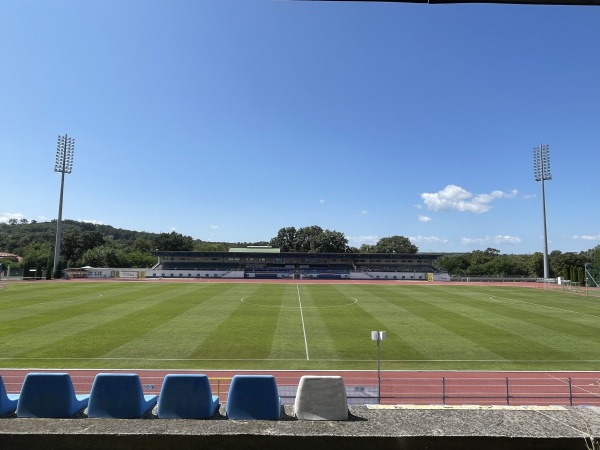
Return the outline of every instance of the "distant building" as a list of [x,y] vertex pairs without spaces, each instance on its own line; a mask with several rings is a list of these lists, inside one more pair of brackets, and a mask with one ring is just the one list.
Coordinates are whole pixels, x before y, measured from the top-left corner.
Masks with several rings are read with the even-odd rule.
[[15,259],[20,263],[22,262],[23,258],[20,256],[14,254],[2,252],[0,252],[0,263],[1,263],[3,259],[10,259],[14,258]]
[[97,268],[89,266],[78,268],[70,268],[63,270],[67,278],[96,278],[100,279],[111,278],[132,279],[145,278],[146,274],[146,269],[133,268]]

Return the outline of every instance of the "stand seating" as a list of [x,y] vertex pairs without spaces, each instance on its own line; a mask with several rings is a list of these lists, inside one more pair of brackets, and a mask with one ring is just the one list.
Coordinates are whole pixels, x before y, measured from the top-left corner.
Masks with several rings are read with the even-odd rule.
[[140,380],[138,374],[112,373],[98,373],[95,378],[91,390],[88,411],[88,417],[93,418],[117,418],[126,419],[139,418],[145,415],[157,402],[157,395],[150,394],[146,396],[143,392]]
[[17,417],[34,418],[68,418],[83,410],[88,404],[89,395],[76,395],[74,389],[70,375],[66,373],[28,373],[24,380],[21,390],[16,411]]
[[278,420],[281,416],[281,399],[279,396],[275,378],[271,375],[235,375],[232,380],[230,385],[226,407],[226,414],[229,419],[238,420]]
[[164,379],[158,401],[157,414],[159,418],[198,419],[207,419],[213,416],[219,408],[219,397],[213,395],[208,377],[203,374],[167,374]]

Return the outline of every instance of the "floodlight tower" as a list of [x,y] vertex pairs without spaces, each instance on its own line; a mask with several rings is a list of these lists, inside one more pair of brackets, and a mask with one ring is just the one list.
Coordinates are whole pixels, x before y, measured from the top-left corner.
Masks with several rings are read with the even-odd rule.
[[541,181],[542,195],[543,224],[544,242],[543,265],[544,263],[544,281],[548,280],[549,276],[548,257],[547,229],[546,224],[545,188],[544,182],[552,179],[550,171],[550,162],[549,145],[540,144],[540,146],[533,149],[534,175],[536,181]]
[[61,237],[62,215],[64,184],[65,174],[70,174],[72,170],[74,151],[75,140],[66,135],[58,137],[55,165],[54,171],[61,173],[61,182],[59,206],[56,236],[55,247],[55,251],[52,272],[54,277],[60,277],[59,266]]

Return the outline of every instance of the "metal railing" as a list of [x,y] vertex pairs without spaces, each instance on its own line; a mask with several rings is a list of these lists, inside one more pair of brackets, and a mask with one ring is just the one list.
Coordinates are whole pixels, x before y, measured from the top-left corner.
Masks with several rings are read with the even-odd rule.
[[408,378],[396,381],[382,380],[382,403],[401,404],[426,404],[459,405],[464,404],[517,406],[518,405],[544,405],[577,406],[581,405],[600,406],[600,380],[595,377],[574,379],[570,377],[562,378],[543,377],[531,378],[505,377],[489,378],[474,378],[440,377],[438,378]]

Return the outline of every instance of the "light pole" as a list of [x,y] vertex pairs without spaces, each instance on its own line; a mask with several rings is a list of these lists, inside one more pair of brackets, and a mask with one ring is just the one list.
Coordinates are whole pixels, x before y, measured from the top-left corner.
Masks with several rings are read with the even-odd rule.
[[585,280],[586,294],[586,298],[588,295],[588,271],[587,266],[588,268],[588,262],[584,263],[584,274]]
[[63,198],[65,174],[70,174],[72,170],[75,140],[66,135],[58,137],[55,165],[54,171],[61,173],[61,183],[58,215],[54,257],[52,273],[55,278],[60,277],[59,265],[61,236]]
[[547,230],[546,223],[545,189],[544,181],[552,179],[550,171],[550,162],[549,145],[542,144],[538,147],[533,148],[534,177],[536,181],[541,181],[542,195],[544,246],[543,260],[544,268],[544,283],[548,280],[549,276],[548,255]]
[[384,340],[386,336],[386,331],[371,331],[371,339],[377,342],[377,361],[378,383],[378,403],[381,404],[381,386],[380,363],[380,341]]

